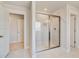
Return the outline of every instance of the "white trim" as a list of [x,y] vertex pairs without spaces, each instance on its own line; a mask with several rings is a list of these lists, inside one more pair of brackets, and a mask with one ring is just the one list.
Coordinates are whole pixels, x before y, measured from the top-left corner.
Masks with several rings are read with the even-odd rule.
[[[10,9],[9,11],[9,15],[10,13],[17,14],[24,15],[24,20],[26,20],[25,16],[27,15],[20,13],[20,11],[18,10],[14,11]],[[25,32],[25,21],[24,24],[24,50],[25,48],[26,44],[25,46],[26,41],[25,34],[26,30]],[[21,10],[21,12],[22,12],[22,11]]]
[[33,1],[32,2],[32,57],[34,57],[35,59],[36,55],[36,47],[35,34],[35,20],[36,8],[35,9],[36,5],[35,3],[37,2]]
[[5,6],[7,8],[8,12],[8,15],[10,13],[17,14],[24,15],[24,49],[28,49],[29,47],[27,42],[28,38],[26,36],[28,35],[26,34],[28,31],[26,28],[27,23],[26,25],[27,18],[26,17],[27,13],[25,12],[27,12],[25,8],[25,10],[20,10],[16,9],[8,8]]

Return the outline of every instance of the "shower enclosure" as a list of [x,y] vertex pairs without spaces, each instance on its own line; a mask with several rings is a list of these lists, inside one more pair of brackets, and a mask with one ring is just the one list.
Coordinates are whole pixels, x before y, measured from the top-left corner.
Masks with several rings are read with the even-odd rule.
[[40,13],[36,13],[36,20],[35,25],[36,23],[35,28],[36,28],[35,32],[36,38],[35,36],[36,42],[36,51],[38,52],[46,50],[53,48],[59,47],[60,45],[60,17],[59,16],[51,15]]

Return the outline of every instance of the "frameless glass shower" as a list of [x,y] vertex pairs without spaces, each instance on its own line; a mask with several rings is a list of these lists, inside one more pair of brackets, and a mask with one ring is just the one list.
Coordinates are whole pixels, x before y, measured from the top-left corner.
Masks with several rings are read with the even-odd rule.
[[36,25],[35,24],[36,31],[35,29],[36,33],[35,31],[36,38],[35,36],[36,42],[36,50],[37,52],[42,51],[53,48],[61,46],[60,45],[60,17],[58,16],[49,15],[45,14],[37,13],[36,16],[36,23],[35,21]]

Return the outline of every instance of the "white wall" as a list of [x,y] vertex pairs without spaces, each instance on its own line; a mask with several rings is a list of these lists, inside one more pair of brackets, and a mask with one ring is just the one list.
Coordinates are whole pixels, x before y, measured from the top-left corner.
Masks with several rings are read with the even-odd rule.
[[25,23],[25,29],[26,27],[25,32],[26,30],[25,38],[27,38],[26,42],[27,44],[25,45],[29,46],[27,47],[31,49],[31,46],[32,36],[31,32],[32,34],[31,29],[32,31],[32,24],[31,26],[32,22],[32,21],[31,17],[32,19],[31,13],[31,9],[26,9],[26,13],[25,20],[26,18]]
[[8,15],[7,10],[3,4],[0,4],[0,35],[4,37],[0,38],[0,57],[4,57],[8,54],[9,50],[9,33],[8,20]]

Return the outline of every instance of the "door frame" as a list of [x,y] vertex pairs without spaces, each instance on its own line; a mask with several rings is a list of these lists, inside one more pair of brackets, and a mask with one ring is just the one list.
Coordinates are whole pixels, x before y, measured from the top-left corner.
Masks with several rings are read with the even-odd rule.
[[[76,15],[75,14],[71,14],[70,17],[73,16],[75,17],[74,20],[74,43],[73,41],[74,45],[74,49],[76,47]],[[71,21],[71,18],[70,19]],[[70,41],[71,41],[71,40],[70,39]],[[71,46],[71,43],[70,44]],[[70,46],[70,48],[71,48],[71,47]]]
[[[8,10],[8,14],[12,13],[13,14],[23,15],[24,17],[24,49],[28,49],[29,47],[27,45],[27,41],[26,34],[27,36],[26,32],[28,32],[26,29],[26,21],[27,17],[26,19],[27,14],[26,16],[26,11],[22,11],[20,10],[12,11],[14,10],[10,9]],[[8,15],[8,17],[9,17],[9,16]],[[10,43],[10,42],[9,41],[9,43]]]
[[[48,15],[49,19],[50,17],[51,16],[60,18],[59,19],[59,46],[57,46],[52,48],[51,49],[49,45],[49,48],[48,49],[42,50],[37,52],[36,50],[37,53],[40,52],[48,50],[55,48],[60,47],[61,43],[61,17],[59,16],[54,15],[50,14],[43,13],[39,12],[34,13],[37,14],[39,14]],[[50,35],[50,33],[48,34]],[[48,40],[50,41],[50,39]],[[49,43],[50,46],[50,42]],[[48,29],[49,29],[49,28],[48,27]],[[49,36],[49,37],[50,37],[51,36]]]

